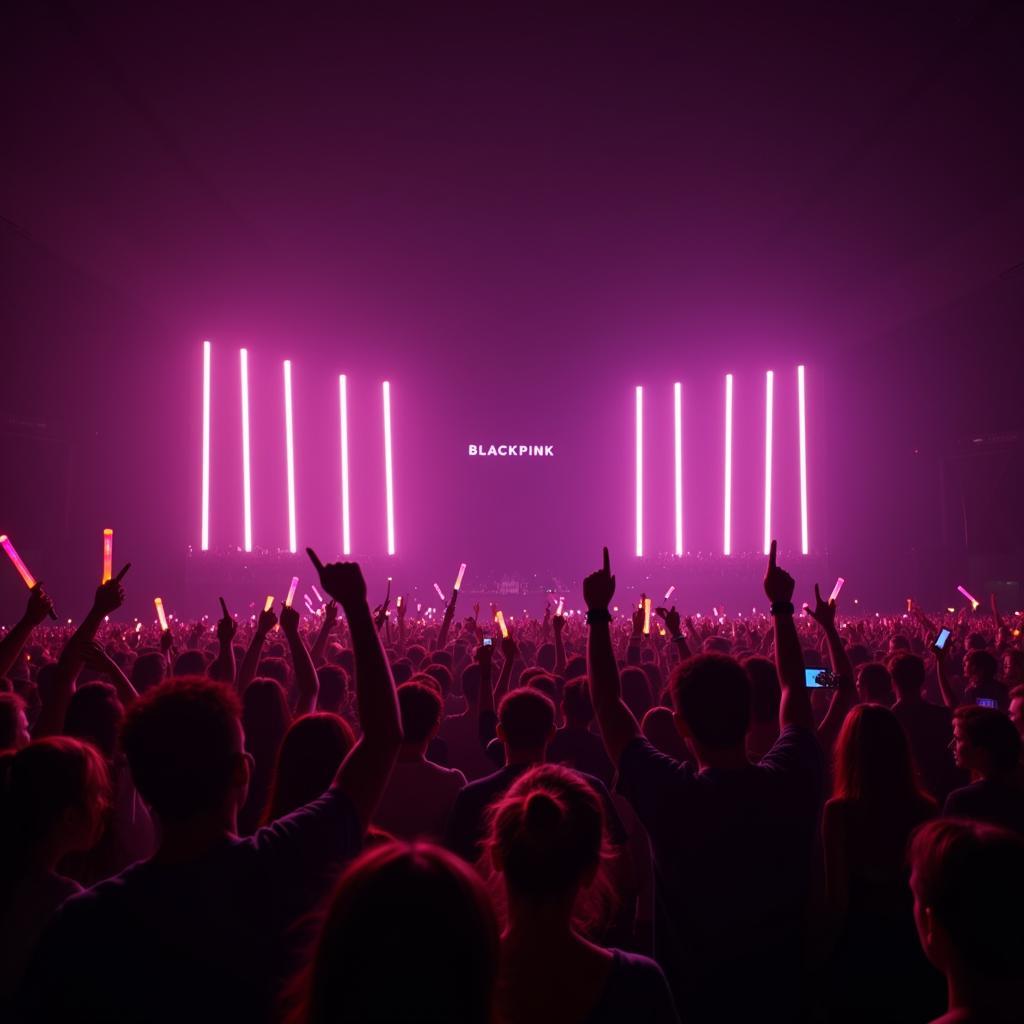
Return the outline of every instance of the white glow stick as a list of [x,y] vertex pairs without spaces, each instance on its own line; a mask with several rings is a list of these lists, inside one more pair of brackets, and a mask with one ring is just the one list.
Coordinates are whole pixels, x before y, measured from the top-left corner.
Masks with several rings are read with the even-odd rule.
[[272,594],[266,596],[264,607],[264,612],[270,611],[273,605],[274,600],[274,596]]
[[845,579],[840,576],[837,580],[829,598],[829,604],[834,603],[837,599],[845,583]]
[[458,591],[461,586],[467,565],[466,563],[461,563],[454,586],[454,590]]
[[434,588],[438,596],[442,603],[446,603],[445,597],[438,583],[434,582]]
[[967,600],[971,602],[972,610],[976,610],[981,603],[975,598],[962,586],[958,586],[957,589]]
[[318,590],[314,583],[311,587],[316,598],[322,603],[324,603],[324,598]]
[[292,606],[293,599],[296,592],[299,580],[297,576],[291,579],[290,585],[287,594],[285,605],[287,608]]
[[393,470],[391,406],[390,382],[385,380],[382,385],[384,426],[386,492],[387,538],[389,555],[395,555],[395,524]]
[[769,555],[771,539],[772,469],[773,437],[773,371],[768,370],[766,374],[765,462],[764,522],[763,542],[765,555]]
[[717,606],[713,606],[713,613],[716,618],[719,614]]
[[804,555],[809,554],[808,524],[807,446],[806,435],[805,367],[803,365],[798,365],[798,410],[799,444],[800,496],[801,522],[801,550]]
[[635,393],[635,509],[636,551],[637,557],[642,557],[643,553],[643,386],[636,386]]
[[675,382],[673,388],[674,434],[674,487],[675,509],[675,547],[676,555],[681,557],[683,553],[683,497],[682,474],[682,405],[681,382]]
[[732,479],[733,419],[733,374],[726,374],[725,413],[725,455],[724,478],[724,524],[723,555],[731,555]]
[[162,600],[159,596],[154,598],[154,603],[161,630],[165,632],[168,630],[168,622]]
[[643,629],[643,634],[648,635],[650,631],[651,598],[645,597],[643,601],[644,618]]
[[201,550],[205,551],[209,549],[210,474],[210,414],[211,392],[211,342],[207,339],[203,344],[203,383],[202,406],[202,465],[201,488]]
[[0,538],[0,544],[6,552],[12,563],[19,573],[28,588],[31,589],[36,586],[36,581],[14,548],[12,543],[7,535],[2,535]]
[[668,600],[677,588],[673,585],[669,587],[664,596],[664,600]]
[[495,616],[497,621],[503,638],[507,638],[509,634],[502,610],[498,610]]
[[564,597],[560,597],[556,612],[556,616],[561,616],[563,612],[564,602]]
[[105,583],[112,578],[112,554],[113,530],[106,527],[103,531],[103,563],[102,578],[101,582]]
[[246,348],[240,348],[241,421],[243,468],[243,507],[244,551],[252,552],[252,509],[249,396],[248,355]]
[[347,555],[351,554],[350,515],[348,436],[347,381],[346,375],[342,374],[339,378],[340,447],[341,451],[341,485],[342,507],[342,532],[343,554]]
[[285,408],[286,452],[287,486],[289,536],[289,550],[294,554],[297,550],[296,507],[293,413],[291,360],[284,360],[284,386]]
[[138,633],[141,631],[142,627],[142,623],[140,622],[138,623],[137,623],[135,631]]

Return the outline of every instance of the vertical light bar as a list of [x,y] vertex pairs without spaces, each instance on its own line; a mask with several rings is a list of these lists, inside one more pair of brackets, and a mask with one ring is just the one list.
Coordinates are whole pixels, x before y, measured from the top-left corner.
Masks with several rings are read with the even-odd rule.
[[209,550],[209,510],[210,488],[210,414],[211,392],[211,342],[207,339],[203,344],[203,386],[202,429],[202,469],[201,550],[205,551]]
[[249,385],[247,349],[241,348],[240,353],[241,413],[242,421],[243,494],[244,524],[244,551],[252,552],[252,521],[251,488]]
[[799,447],[800,491],[801,515],[801,546],[802,554],[807,555],[809,551],[808,532],[807,456],[806,449],[806,417],[805,394],[805,368],[802,364],[797,367],[798,387]]
[[395,555],[394,502],[393,479],[392,442],[390,387],[389,381],[384,381],[382,387],[383,399],[386,494],[388,555]]
[[771,531],[772,471],[773,437],[773,371],[769,370],[766,375],[765,464],[764,528],[764,555],[769,553],[772,536]]
[[112,556],[113,530],[110,528],[104,528],[102,532],[103,540],[103,562],[101,583],[107,583],[112,577]]
[[682,409],[681,382],[675,382],[673,387],[674,425],[674,488],[675,510],[675,547],[676,555],[681,557],[683,553],[683,495],[682,472]]
[[725,419],[725,440],[724,525],[723,554],[727,556],[731,554],[732,475],[733,412],[733,374],[726,374]]
[[289,548],[292,553],[297,552],[295,482],[292,389],[291,360],[284,360],[285,416],[287,472],[288,510],[289,518]]
[[347,376],[342,373],[339,377],[340,446],[341,450],[341,488],[342,510],[342,546],[343,554],[351,555],[349,475],[348,433],[347,386]]
[[635,394],[635,499],[636,535],[636,557],[642,557],[643,553],[643,390],[642,386],[636,386]]

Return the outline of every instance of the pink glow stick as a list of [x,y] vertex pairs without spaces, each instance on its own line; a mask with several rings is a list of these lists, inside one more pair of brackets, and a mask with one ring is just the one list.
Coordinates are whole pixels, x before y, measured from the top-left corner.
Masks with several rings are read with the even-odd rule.
[[664,600],[668,600],[677,588],[673,585],[669,587],[664,596]]
[[509,634],[502,610],[498,610],[495,617],[497,621],[503,638],[507,638]]
[[845,579],[840,576],[837,580],[829,598],[830,605],[836,601],[845,583]]
[[444,603],[446,602],[445,597],[438,583],[434,582],[434,588],[440,600]]
[[564,601],[564,597],[560,597],[556,612],[557,617],[563,614]]
[[12,543],[7,535],[2,535],[0,538],[0,544],[4,549],[12,563],[19,573],[28,588],[31,589],[35,587],[37,582],[28,569],[14,548]]
[[957,589],[972,605],[972,610],[976,610],[981,603],[975,598],[962,586],[958,586]]
[[101,582],[105,583],[112,578],[112,554],[113,530],[106,527],[103,531],[103,565],[102,578]]
[[299,580],[297,576],[292,578],[290,584],[285,603],[286,608],[292,606],[293,599],[296,592]]
[[161,597],[154,597],[154,603],[161,630],[165,632],[168,630],[168,622]]
[[460,589],[463,579],[465,571],[467,567],[467,563],[461,563],[455,583],[453,588],[457,591]]

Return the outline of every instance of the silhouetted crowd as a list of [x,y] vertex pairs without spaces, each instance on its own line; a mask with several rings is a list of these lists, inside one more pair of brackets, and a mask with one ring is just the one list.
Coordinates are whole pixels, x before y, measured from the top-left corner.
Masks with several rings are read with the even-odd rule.
[[313,561],[326,602],[311,615],[286,605],[237,619],[223,601],[220,619],[157,625],[116,621],[126,595],[120,577],[102,584],[81,624],[53,625],[50,597],[36,585],[21,619],[0,634],[0,1019],[31,1022],[474,1022],[478,1024],[1024,1021],[1024,655],[1021,614],[1003,616],[997,606],[930,617],[911,604],[905,615],[848,617],[802,580],[800,601],[772,546],[764,579],[763,614],[690,616],[637,595],[617,597],[609,552],[582,584],[586,614],[512,617],[476,605],[457,616],[455,589],[439,621],[421,617],[405,596],[372,607],[359,565]]

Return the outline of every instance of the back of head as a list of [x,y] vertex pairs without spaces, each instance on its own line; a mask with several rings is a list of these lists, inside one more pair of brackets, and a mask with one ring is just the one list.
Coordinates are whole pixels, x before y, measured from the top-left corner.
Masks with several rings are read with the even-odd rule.
[[742,664],[750,682],[751,704],[751,714],[754,723],[778,722],[779,710],[781,699],[781,689],[775,664],[768,658],[754,655],[746,658]]
[[0,751],[19,748],[28,742],[26,711],[24,700],[17,694],[3,691],[0,695]]
[[223,804],[233,784],[234,763],[241,746],[241,708],[235,692],[222,684],[198,676],[167,680],[142,696],[127,709],[121,730],[121,743],[139,793],[161,818],[170,821],[183,821],[214,810]]
[[568,680],[563,689],[562,702],[565,717],[571,724],[586,727],[593,721],[594,713],[588,687],[588,679],[584,676]]
[[975,630],[969,634],[966,642],[966,646],[969,651],[981,651],[986,649],[987,645],[987,640],[984,634]]
[[998,671],[998,663],[993,655],[983,649],[970,650],[966,660],[966,670],[969,677],[984,682],[994,680]]
[[392,842],[369,849],[346,869],[329,904],[309,967],[295,986],[300,1004],[291,1019],[296,1024],[335,1024],[339,1022],[446,1021],[485,1024],[491,1021],[491,1003],[497,971],[499,941],[497,921],[487,892],[478,875],[460,859],[438,847],[424,843],[408,844]]
[[340,666],[328,664],[321,667],[317,671],[319,685],[318,706],[325,711],[338,712],[344,707],[347,701],[349,686],[348,676]]
[[635,666],[628,666],[620,672],[620,683],[623,700],[638,721],[642,719],[644,715],[653,703],[652,692],[648,675],[642,668]]
[[1024,837],[993,826],[953,819],[939,819],[920,826],[910,845],[911,880],[919,929],[924,937],[929,916],[947,933],[956,955],[964,967],[978,980],[1006,981],[1018,977],[1024,957],[1024,930],[1020,927],[1024,914]]
[[510,749],[532,751],[543,749],[549,741],[555,720],[555,707],[550,698],[540,691],[529,688],[519,688],[503,697],[498,710],[499,725],[505,742]]
[[924,799],[916,783],[913,759],[907,738],[900,723],[891,710],[879,704],[858,704],[848,712],[836,743],[835,760],[834,797],[872,805],[915,804]]
[[451,688],[452,678],[450,667],[439,663],[434,663],[425,667],[424,672],[435,680],[442,698],[446,698],[450,692]]
[[393,661],[392,666],[392,675],[396,685],[399,685],[409,680],[413,673],[412,663],[406,658],[402,657]]
[[955,709],[954,720],[973,745],[987,751],[991,756],[993,766],[998,773],[1013,773],[1018,767],[1021,748],[1021,737],[1006,714],[994,708],[972,705],[968,705]]
[[892,683],[901,699],[918,697],[924,685],[926,673],[925,665],[923,659],[917,655],[907,653],[897,655],[891,659],[889,667]]
[[291,724],[280,745],[264,821],[269,822],[288,814],[321,796],[331,784],[340,765],[355,743],[355,737],[349,724],[336,713],[320,712],[300,717]]
[[892,682],[889,670],[881,662],[870,662],[861,666],[857,678],[857,686],[860,696],[863,701],[889,705],[893,702]]
[[554,676],[545,671],[540,671],[532,674],[529,679],[528,683],[525,684],[544,693],[554,701],[557,696],[558,685]]
[[251,682],[244,692],[242,717],[246,736],[247,748],[258,754],[275,753],[290,723],[291,717],[284,688],[275,678],[258,677]]
[[536,653],[536,665],[546,672],[553,671],[556,661],[556,649],[553,643],[547,642],[540,645]]
[[173,667],[173,676],[184,676],[201,675],[205,673],[207,663],[206,658],[202,651],[194,649],[189,649],[182,652],[176,657]]
[[65,719],[64,734],[90,742],[101,752],[108,761],[113,759],[116,749],[118,732],[124,711],[115,689],[111,684],[103,682],[91,682],[79,687],[72,696]]
[[138,655],[133,665],[131,673],[131,682],[138,693],[143,694],[147,691],[161,682],[165,675],[166,663],[162,654],[156,651],[144,651]]
[[712,750],[738,746],[744,743],[751,717],[750,683],[746,672],[736,660],[726,655],[705,654],[688,659],[675,669],[670,685],[676,712],[682,717],[694,738],[700,745]]
[[479,696],[481,679],[481,670],[479,664],[474,662],[467,665],[463,670],[461,674],[461,684],[462,694],[468,703],[475,703]]
[[417,746],[424,744],[434,733],[440,724],[443,710],[442,702],[437,690],[427,684],[415,681],[411,681],[402,684],[397,690],[404,740],[406,744]]

